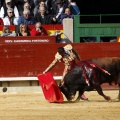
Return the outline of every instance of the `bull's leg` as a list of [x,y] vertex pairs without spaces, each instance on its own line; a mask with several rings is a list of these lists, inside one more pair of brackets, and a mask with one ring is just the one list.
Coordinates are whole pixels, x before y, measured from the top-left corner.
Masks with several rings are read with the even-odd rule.
[[86,98],[85,94],[84,96],[84,91],[79,91],[78,97],[77,97],[76,101],[79,101],[80,99],[85,101],[89,101],[88,98]]
[[84,91],[82,90],[80,90],[77,98],[76,101],[78,101],[82,98],[81,97],[84,93]]
[[119,91],[118,95],[118,99],[120,102],[120,74],[119,72],[119,76],[118,79],[119,77],[118,81]]
[[120,102],[120,84],[119,87],[118,99]]
[[119,87],[119,92],[117,98],[116,97],[115,101],[120,101],[120,84],[118,85]]
[[118,99],[120,102],[120,84],[119,87]]
[[118,81],[119,91],[118,95],[117,100],[120,101],[120,72],[118,76]]
[[85,90],[79,90],[79,95],[77,99],[78,100],[82,99],[82,100],[86,101],[90,101],[88,99],[84,94],[85,91],[90,91],[94,90],[94,87],[88,86],[83,89]]
[[104,95],[104,94],[100,85],[98,85],[94,88],[97,90],[98,94],[104,97],[104,99],[108,100],[106,101],[111,101],[111,98],[108,96]]

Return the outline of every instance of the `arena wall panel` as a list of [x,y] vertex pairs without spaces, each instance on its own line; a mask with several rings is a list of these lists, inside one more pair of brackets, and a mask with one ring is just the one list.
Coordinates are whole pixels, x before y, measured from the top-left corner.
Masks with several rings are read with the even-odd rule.
[[[0,63],[1,61],[0,68],[0,77],[30,77],[37,76],[38,74],[43,72],[53,60],[58,47],[63,46],[66,44],[62,44],[50,43],[49,44],[43,43],[30,43],[28,44],[24,43],[18,44],[0,44]],[[114,42],[116,43],[74,43],[72,44],[75,49],[77,50],[80,55],[82,60],[90,59],[90,58],[109,57],[120,57],[120,43]],[[62,63],[58,63],[52,70],[51,72],[52,72],[54,76],[61,76],[64,68],[64,66]]]

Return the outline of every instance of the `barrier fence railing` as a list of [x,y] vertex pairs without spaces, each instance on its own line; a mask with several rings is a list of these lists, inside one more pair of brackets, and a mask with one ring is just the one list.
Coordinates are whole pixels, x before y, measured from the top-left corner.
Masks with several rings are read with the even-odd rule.
[[[120,24],[119,17],[120,19],[120,14],[114,14],[116,15],[110,14],[103,15],[101,14],[99,15],[76,15],[74,18],[74,42],[77,43],[81,42],[82,40],[83,39],[91,37],[95,37],[97,42],[100,42],[103,37],[116,38],[120,35]],[[112,21],[114,17],[115,17],[116,22]],[[108,20],[109,16],[111,19],[111,17],[113,18],[109,21],[108,22],[109,18]]]

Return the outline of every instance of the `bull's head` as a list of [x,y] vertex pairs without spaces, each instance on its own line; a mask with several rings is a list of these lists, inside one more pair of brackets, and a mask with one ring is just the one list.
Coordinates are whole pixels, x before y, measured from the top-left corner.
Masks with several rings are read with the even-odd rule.
[[68,101],[72,101],[70,100],[74,99],[76,92],[73,93],[73,91],[72,93],[68,86],[64,85],[62,85],[60,84],[59,86],[62,93],[64,94]]

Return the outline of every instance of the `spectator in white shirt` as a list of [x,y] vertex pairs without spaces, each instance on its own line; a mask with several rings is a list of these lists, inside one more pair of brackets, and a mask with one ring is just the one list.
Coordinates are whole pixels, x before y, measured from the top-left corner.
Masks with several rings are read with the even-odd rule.
[[19,13],[17,7],[12,3],[15,3],[11,0],[5,0],[5,4],[1,7],[0,12],[0,18],[5,18],[3,17],[7,16],[7,9],[9,8],[13,8],[13,11],[16,18],[20,17],[19,16]]
[[7,16],[4,18],[3,19],[4,25],[18,25],[18,18],[15,17],[13,12],[13,8],[8,8],[7,11],[8,16]]

